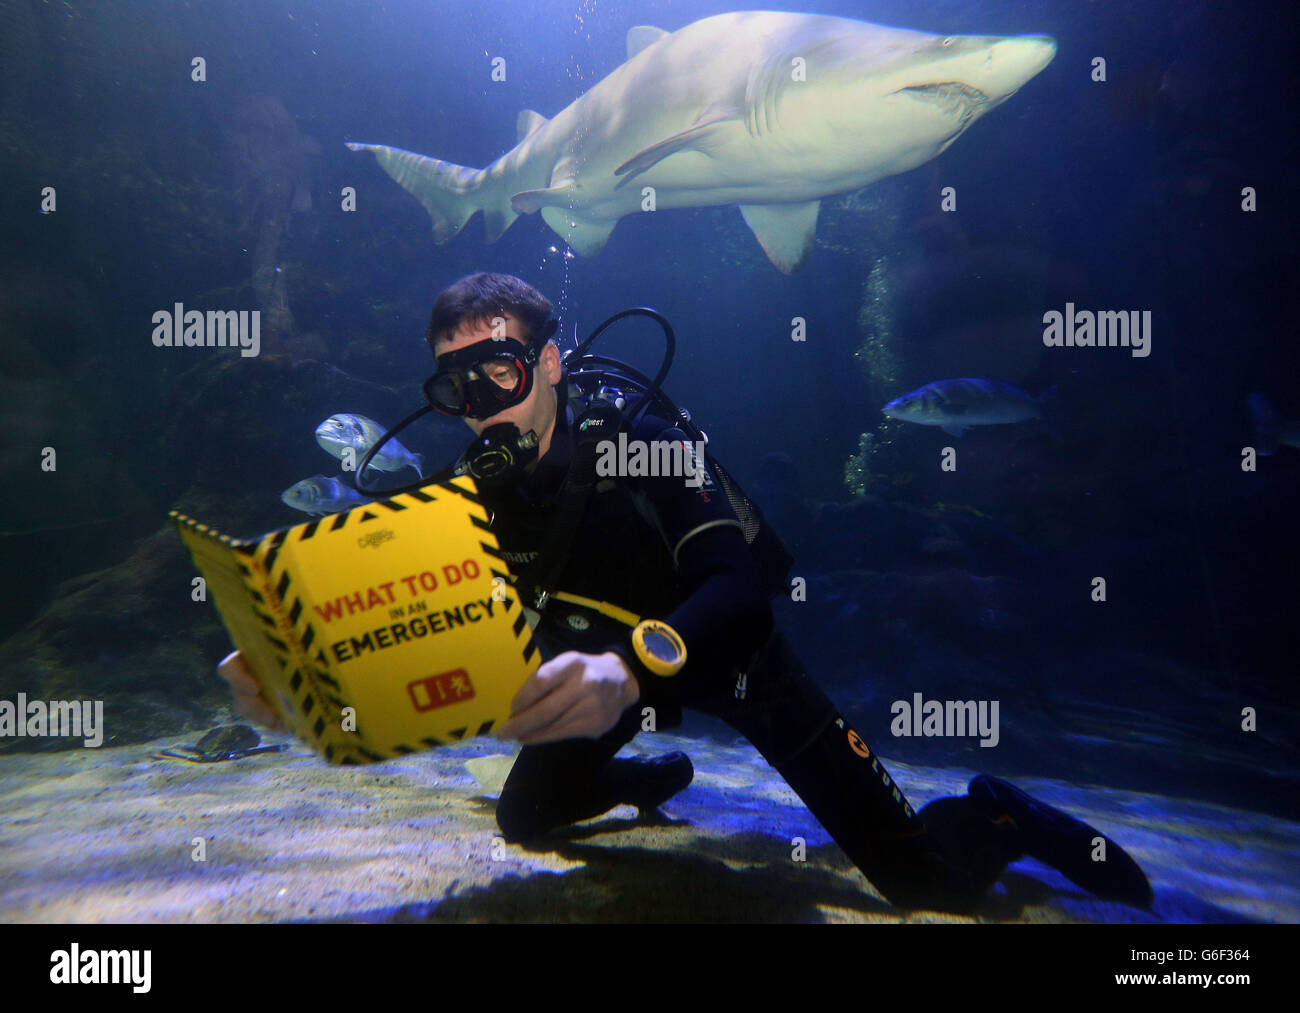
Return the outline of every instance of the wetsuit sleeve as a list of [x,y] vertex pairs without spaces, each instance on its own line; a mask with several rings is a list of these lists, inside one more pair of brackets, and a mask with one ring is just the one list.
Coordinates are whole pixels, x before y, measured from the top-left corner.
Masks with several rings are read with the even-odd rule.
[[[677,631],[686,645],[687,661],[682,670],[672,677],[656,676],[641,664],[627,637],[610,647],[629,663],[639,682],[642,706],[663,707],[668,715],[674,715],[682,703],[719,690],[735,668],[742,665],[770,635],[774,619],[756,562],[721,484],[702,459],[696,467],[698,478],[668,477],[641,478],[640,485],[670,552],[687,595],[670,615],[659,616]],[[658,440],[687,441],[685,434],[675,428],[659,433]]]

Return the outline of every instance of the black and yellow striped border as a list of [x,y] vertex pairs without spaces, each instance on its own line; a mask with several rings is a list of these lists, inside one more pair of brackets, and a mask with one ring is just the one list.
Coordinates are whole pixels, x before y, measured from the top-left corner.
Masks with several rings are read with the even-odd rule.
[[[468,726],[451,730],[446,738],[426,737],[417,745],[399,744],[377,751],[357,743],[365,738],[358,724],[357,732],[341,732],[342,709],[348,706],[337,681],[328,674],[328,660],[323,650],[310,651],[318,636],[298,595],[291,595],[294,580],[279,555],[285,542],[300,542],[345,530],[350,533],[371,520],[437,501],[435,489],[464,498],[487,513],[471,477],[462,476],[435,483],[382,500],[378,500],[330,517],[317,519],[252,540],[236,539],[173,509],[168,516],[175,522],[238,553],[237,565],[251,600],[251,610],[265,628],[263,632],[283,672],[290,672],[286,681],[299,714],[298,731],[307,731],[314,748],[330,762],[342,764],[373,763],[461,741],[469,734]],[[499,562],[488,571],[513,587],[513,581],[486,516],[469,514],[470,522],[483,533],[478,544],[483,552]],[[522,608],[510,628],[526,664],[539,652]],[[483,721],[473,736],[488,735],[496,721]],[[517,596],[508,595],[503,603],[507,614],[516,603]],[[274,600],[268,601],[259,584],[273,592]],[[276,617],[278,613],[288,623],[288,632]],[[326,732],[337,729],[340,738]]]

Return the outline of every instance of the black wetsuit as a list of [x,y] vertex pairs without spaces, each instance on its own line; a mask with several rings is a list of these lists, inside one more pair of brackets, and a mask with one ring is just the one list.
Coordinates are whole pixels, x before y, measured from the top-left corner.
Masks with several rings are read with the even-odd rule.
[[[614,754],[642,728],[644,708],[653,707],[657,730],[679,725],[683,707],[717,716],[746,737],[780,774],[877,889],[895,903],[964,909],[982,895],[1010,858],[993,827],[969,805],[969,797],[936,800],[916,815],[875,755],[846,723],[776,629],[755,560],[724,492],[711,474],[697,490],[678,477],[617,478],[598,483],[590,494],[565,559],[549,584],[550,589],[611,603],[641,616],[663,619],[683,636],[688,662],[674,677],[654,677],[631,651],[628,627],[591,610],[551,598],[543,607],[533,635],[547,658],[566,650],[620,653],[637,676],[642,697],[605,736],[523,747],[501,794],[497,818],[506,838],[518,841],[591,815]],[[493,513],[492,527],[511,569],[525,586],[548,572],[549,561],[541,558],[556,511],[555,499],[573,456],[571,425],[562,402],[550,447],[531,472],[482,495]],[[682,441],[686,436],[660,419],[646,417],[629,439]]]

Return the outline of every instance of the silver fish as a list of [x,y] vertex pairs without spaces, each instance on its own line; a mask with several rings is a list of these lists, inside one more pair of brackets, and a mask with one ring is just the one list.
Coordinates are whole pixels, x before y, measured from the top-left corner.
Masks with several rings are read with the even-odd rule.
[[[354,452],[352,467],[358,467],[365,454],[387,431],[386,427],[364,416],[351,413],[339,413],[329,417],[316,428],[315,435],[318,445],[341,461],[349,448]],[[394,472],[411,467],[423,478],[424,455],[412,453],[396,440],[388,440],[371,461],[368,467],[387,472]],[[369,484],[364,478],[362,484]]]
[[1253,394],[1248,397],[1248,403],[1256,428],[1258,451],[1260,455],[1267,456],[1275,453],[1279,444],[1300,449],[1300,420],[1290,420],[1281,418],[1271,403],[1263,395]]
[[281,494],[281,500],[290,507],[314,515],[324,515],[348,510],[371,501],[338,479],[319,474],[296,483]]
[[917,424],[940,427],[951,435],[958,436],[968,427],[1020,422],[1042,417],[1042,405],[1055,396],[1055,386],[1038,397],[1033,397],[1004,382],[970,378],[959,378],[932,382],[886,404],[881,411],[888,417]]

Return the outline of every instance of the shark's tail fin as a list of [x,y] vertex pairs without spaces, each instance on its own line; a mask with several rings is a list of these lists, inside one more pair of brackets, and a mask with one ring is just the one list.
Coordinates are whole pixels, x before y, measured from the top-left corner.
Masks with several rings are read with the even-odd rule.
[[435,241],[442,244],[454,237],[476,211],[484,211],[487,239],[490,243],[498,238],[518,216],[511,206],[510,195],[494,193],[492,188],[484,186],[485,174],[482,170],[457,165],[390,146],[350,142],[346,146],[354,151],[372,151],[382,168],[425,207],[432,221]]
[[1256,440],[1258,453],[1263,456],[1268,456],[1277,452],[1277,433],[1279,426],[1279,416],[1270,402],[1261,394],[1251,394],[1247,400],[1256,428]]

